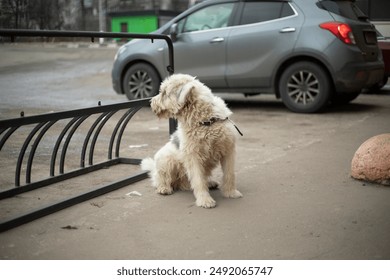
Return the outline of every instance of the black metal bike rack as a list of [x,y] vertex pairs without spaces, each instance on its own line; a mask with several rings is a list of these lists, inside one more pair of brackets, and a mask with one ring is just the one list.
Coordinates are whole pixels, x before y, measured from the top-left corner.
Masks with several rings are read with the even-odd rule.
[[[125,158],[120,156],[120,147],[123,134],[127,125],[136,112],[143,107],[149,106],[150,98],[123,103],[55,113],[26,117],[22,113],[20,118],[4,120],[0,120],[0,154],[10,137],[20,129],[31,129],[19,150],[15,171],[15,186],[0,192],[0,200],[43,187],[118,164],[129,164],[138,165],[141,159]],[[147,172],[138,172],[131,176],[123,179],[84,193],[41,208],[37,210],[0,222],[0,232],[2,232],[79,203],[147,178]],[[167,70],[170,75],[174,73],[173,45],[169,36],[156,34],[142,34],[72,31],[48,31],[0,29],[0,36],[8,36],[13,40],[17,36],[38,37],[79,37],[90,38],[93,43],[95,38],[130,38],[158,40],[164,40],[168,43],[169,63]],[[46,133],[56,124],[61,121],[66,123],[57,137],[50,156],[49,173],[51,177],[36,181],[32,180],[32,168],[37,149]],[[79,127],[87,122],[91,116],[96,116],[85,135],[81,151],[79,168],[69,171],[64,170],[69,144]],[[94,162],[95,149],[97,140],[101,131],[112,117],[122,113],[113,127],[107,148],[107,160],[98,163]],[[22,183],[22,166],[25,166],[25,183]],[[170,120],[170,132],[175,130],[175,122]],[[56,173],[56,163],[58,163],[58,168]],[[28,153],[27,164],[25,158]]]

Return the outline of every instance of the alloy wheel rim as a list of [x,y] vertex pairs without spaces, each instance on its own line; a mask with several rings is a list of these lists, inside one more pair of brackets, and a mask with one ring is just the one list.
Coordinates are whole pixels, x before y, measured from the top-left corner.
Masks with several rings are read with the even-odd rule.
[[319,85],[319,81],[315,75],[311,72],[302,70],[302,71],[297,72],[291,76],[287,84],[287,89],[288,95],[293,102],[297,104],[306,105],[315,101],[318,96],[320,92]]
[[130,76],[130,77],[128,85],[129,87],[130,92],[134,97],[136,99],[151,97],[152,95],[153,89],[152,80],[151,78],[146,71],[142,71],[140,70],[135,72]]

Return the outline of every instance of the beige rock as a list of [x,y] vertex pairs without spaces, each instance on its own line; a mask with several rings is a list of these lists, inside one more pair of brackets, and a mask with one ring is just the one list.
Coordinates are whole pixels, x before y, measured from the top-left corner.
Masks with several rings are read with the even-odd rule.
[[356,179],[369,181],[378,183],[386,185],[390,185],[390,133],[375,136],[371,138],[366,141],[359,147],[354,156],[352,160],[351,167],[351,176]]

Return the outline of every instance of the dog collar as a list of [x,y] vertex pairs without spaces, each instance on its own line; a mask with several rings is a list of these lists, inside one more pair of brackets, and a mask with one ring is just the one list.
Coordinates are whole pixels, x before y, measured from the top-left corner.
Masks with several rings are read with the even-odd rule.
[[224,121],[229,120],[234,126],[240,135],[243,136],[242,132],[239,129],[232,120],[231,121],[228,117],[224,118],[213,117],[206,121],[202,121],[198,123],[201,125],[206,126],[210,126],[216,122],[220,121]]
[[225,119],[214,117],[210,118],[209,120],[205,121],[199,122],[200,125],[209,126],[218,121],[223,121],[228,120],[228,117],[224,118]]

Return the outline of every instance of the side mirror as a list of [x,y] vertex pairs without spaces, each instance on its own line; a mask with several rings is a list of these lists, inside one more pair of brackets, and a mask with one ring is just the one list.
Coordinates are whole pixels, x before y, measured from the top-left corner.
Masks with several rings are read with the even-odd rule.
[[173,42],[177,41],[178,30],[178,26],[177,23],[175,23],[171,25],[169,33],[171,37],[171,39]]

